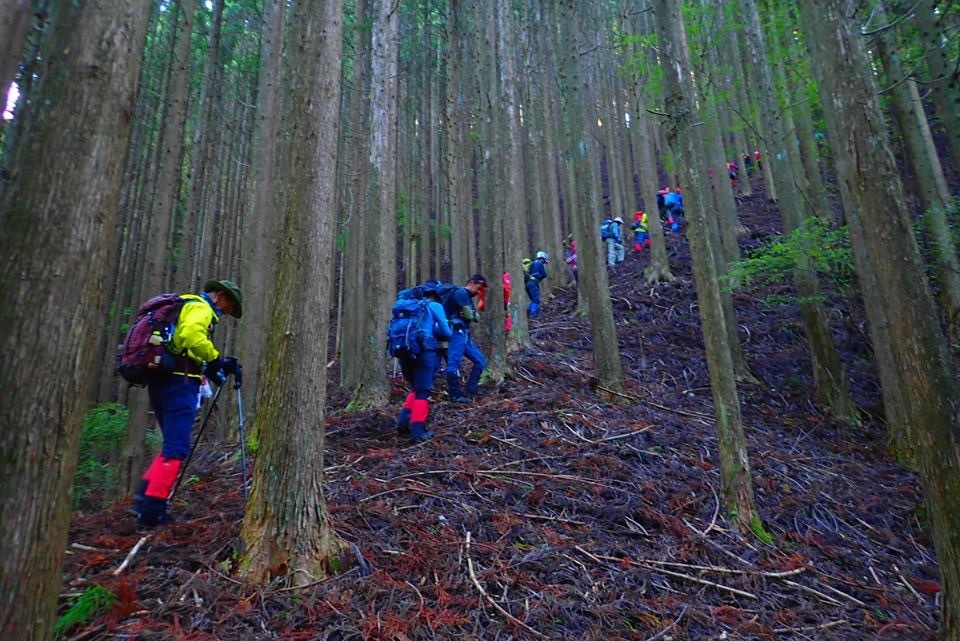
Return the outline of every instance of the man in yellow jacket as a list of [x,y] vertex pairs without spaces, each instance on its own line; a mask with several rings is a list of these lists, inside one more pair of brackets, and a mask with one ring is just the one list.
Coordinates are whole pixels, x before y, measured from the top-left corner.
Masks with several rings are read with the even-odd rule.
[[203,375],[218,385],[225,384],[228,375],[233,375],[238,386],[241,381],[241,367],[235,357],[222,357],[211,340],[213,330],[222,315],[229,314],[239,319],[242,314],[242,293],[235,283],[228,280],[210,280],[205,283],[203,294],[182,294],[184,301],[170,343],[170,352],[176,363],[171,372],[158,375],[147,387],[149,398],[163,436],[162,450],[144,473],[134,504],[140,526],[151,527],[170,521],[167,505],[183,461],[190,452],[190,435],[198,407],[199,393]]

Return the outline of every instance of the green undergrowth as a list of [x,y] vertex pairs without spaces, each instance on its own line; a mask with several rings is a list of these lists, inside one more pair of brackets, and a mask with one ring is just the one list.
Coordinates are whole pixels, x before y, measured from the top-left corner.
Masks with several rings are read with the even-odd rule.
[[62,638],[64,634],[74,627],[91,621],[95,616],[119,601],[117,597],[111,590],[98,585],[94,585],[83,592],[77,600],[63,615],[59,617],[54,627],[55,638]]
[[111,457],[122,448],[127,429],[128,411],[125,406],[115,403],[105,403],[93,407],[84,417],[73,496],[73,508],[77,509],[86,504],[95,496],[104,496],[115,486],[116,480],[115,462]]
[[[798,228],[791,233],[752,251],[743,259],[730,265],[730,271],[725,283],[727,290],[754,290],[764,285],[774,285],[790,282],[798,265],[806,263],[817,272],[822,281],[831,282],[838,291],[847,291],[854,275],[854,266],[847,227],[833,228],[821,218],[810,217]],[[808,301],[794,295],[772,294],[762,300],[768,305],[794,304]]]

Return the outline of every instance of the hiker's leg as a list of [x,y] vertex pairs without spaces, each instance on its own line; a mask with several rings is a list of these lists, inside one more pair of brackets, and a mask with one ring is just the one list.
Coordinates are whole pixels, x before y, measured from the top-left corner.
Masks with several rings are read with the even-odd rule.
[[454,328],[453,335],[449,341],[447,356],[446,378],[448,395],[451,400],[463,397],[460,386],[460,374],[459,369],[467,343],[468,335],[465,328],[461,327]]
[[477,394],[479,390],[479,382],[486,365],[486,361],[482,353],[476,344],[472,340],[466,345],[465,356],[474,363],[466,386],[466,392],[472,395]]
[[428,350],[420,355],[414,377],[414,398],[411,403],[410,430],[411,439],[415,442],[423,442],[433,435],[425,429],[429,411],[429,396],[432,386],[435,372],[439,362],[436,351]]

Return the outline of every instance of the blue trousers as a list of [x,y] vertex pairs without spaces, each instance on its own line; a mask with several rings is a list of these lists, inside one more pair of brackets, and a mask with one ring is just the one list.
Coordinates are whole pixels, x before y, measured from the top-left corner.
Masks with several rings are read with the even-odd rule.
[[180,375],[169,374],[148,385],[148,395],[163,436],[162,456],[169,458],[183,459],[190,453],[190,437],[194,420],[198,409],[199,378]]
[[447,367],[446,371],[448,380],[459,375],[459,366],[464,357],[472,361],[473,365],[466,387],[468,393],[473,394],[477,392],[482,373],[486,366],[486,360],[477,346],[470,338],[469,330],[461,326],[454,328],[453,335],[450,339],[447,354]]
[[399,359],[401,372],[405,379],[411,386],[415,392],[420,392],[416,398],[427,398],[432,389],[434,376],[439,364],[439,358],[435,350],[423,351],[416,359],[404,358]]
[[532,279],[525,282],[525,290],[530,300],[527,310],[530,317],[537,317],[540,309],[540,288],[539,281]]

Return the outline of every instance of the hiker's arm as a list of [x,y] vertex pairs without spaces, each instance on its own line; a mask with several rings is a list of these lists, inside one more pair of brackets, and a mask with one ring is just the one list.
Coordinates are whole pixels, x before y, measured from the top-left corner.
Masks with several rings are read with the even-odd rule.
[[209,337],[208,329],[213,319],[213,313],[209,306],[205,303],[190,303],[184,306],[179,318],[177,332],[180,336],[179,344],[184,352],[196,360],[207,362],[215,360],[220,354]]
[[437,303],[431,303],[429,308],[434,319],[434,334],[437,339],[442,341],[449,339],[452,335],[452,331],[441,306]]

